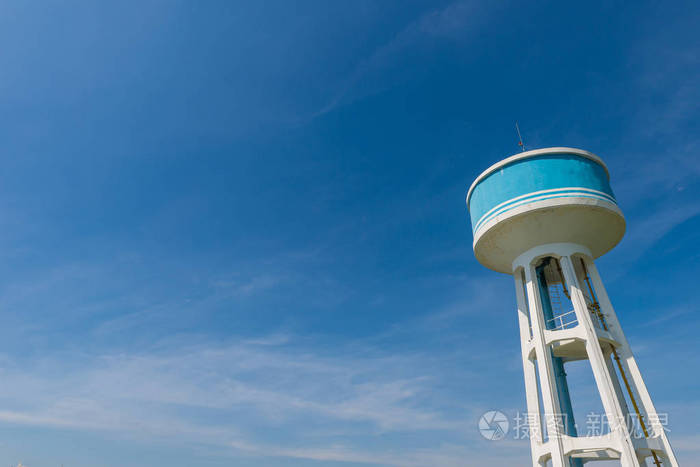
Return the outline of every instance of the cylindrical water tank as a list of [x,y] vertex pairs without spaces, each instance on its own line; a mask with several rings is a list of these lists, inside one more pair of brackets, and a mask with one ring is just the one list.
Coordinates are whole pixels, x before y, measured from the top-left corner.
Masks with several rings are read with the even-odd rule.
[[500,272],[512,273],[512,262],[522,253],[536,246],[551,243],[575,243],[587,247],[596,258],[613,248],[621,239],[625,231],[625,221],[610,186],[608,169],[599,157],[584,150],[562,147],[555,147],[522,152],[496,163],[481,174],[470,187],[466,200],[472,223],[475,256],[484,266]]

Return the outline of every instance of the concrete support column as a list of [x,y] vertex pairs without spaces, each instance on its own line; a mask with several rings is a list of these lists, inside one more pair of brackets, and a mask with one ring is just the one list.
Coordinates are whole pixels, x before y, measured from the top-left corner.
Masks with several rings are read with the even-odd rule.
[[[524,273],[522,269],[517,269],[514,274],[518,312],[518,317],[521,341],[521,347],[525,387],[527,407],[527,420],[531,450],[533,453],[538,452],[540,446],[544,442],[543,423],[541,416],[541,411],[539,400],[537,382],[537,373],[535,363],[530,357],[530,345],[532,339],[529,308],[525,288],[524,277]],[[538,467],[540,464],[537,459],[533,459],[533,467]]]
[[[624,393],[615,369],[614,364],[610,355],[606,354],[605,357],[606,366],[614,387],[617,398],[622,408],[623,414],[627,417],[630,413],[629,408],[626,402]],[[627,418],[624,419],[627,421]]]
[[525,288],[532,326],[533,340],[538,365],[539,379],[548,437],[548,444],[550,448],[552,464],[553,467],[569,467],[569,463],[564,454],[562,437],[564,433],[564,427],[559,424],[557,416],[560,407],[555,380],[551,349],[546,343],[544,336],[545,325],[543,312],[536,285],[531,259],[526,261],[524,265],[526,286]]
[[609,326],[609,331],[620,345],[618,352],[623,369],[627,375],[633,390],[637,397],[637,402],[647,425],[650,437],[658,437],[664,448],[665,453],[660,453],[665,466],[677,467],[679,465],[665,432],[664,427],[660,420],[628,342],[624,334],[594,262],[588,256],[583,258],[590,276],[593,287],[598,299],[601,309]]
[[620,461],[623,467],[639,467],[639,462],[637,458],[630,434],[625,423],[625,415],[615,389],[594,325],[583,294],[577,279],[569,256],[561,256],[559,259],[566,284],[567,284],[578,322],[582,329],[586,339],[586,350],[593,374],[610,427],[611,433],[618,437],[623,450]]

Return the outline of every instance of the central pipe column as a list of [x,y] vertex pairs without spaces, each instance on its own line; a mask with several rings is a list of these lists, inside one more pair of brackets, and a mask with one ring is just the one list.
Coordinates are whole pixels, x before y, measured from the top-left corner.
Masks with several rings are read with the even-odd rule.
[[[559,412],[564,418],[565,435],[576,437],[577,433],[573,410],[571,402],[566,374],[564,368],[564,363],[561,358],[556,357],[552,357],[553,365],[555,372],[555,381],[559,396]],[[537,277],[538,285],[539,297],[544,316],[544,320],[547,325],[546,329],[550,330],[555,328],[553,308],[548,285],[545,276],[544,267],[545,269],[546,263],[535,267],[535,276]],[[584,463],[580,460],[571,459],[571,463],[572,467],[582,467]]]

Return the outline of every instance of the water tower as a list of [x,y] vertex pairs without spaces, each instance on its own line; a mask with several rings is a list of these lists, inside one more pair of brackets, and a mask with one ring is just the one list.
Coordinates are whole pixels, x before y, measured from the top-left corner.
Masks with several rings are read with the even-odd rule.
[[[496,271],[513,275],[515,281],[528,414],[525,418],[529,429],[533,466],[578,467],[589,462],[615,459],[624,467],[653,465],[679,466],[664,430],[665,420],[657,413],[594,262],[618,243],[625,232],[625,221],[610,187],[608,169],[602,160],[592,153],[579,149],[556,147],[522,152],[496,163],[481,174],[470,187],[466,200],[472,222],[474,254],[481,264]],[[573,418],[575,402],[566,375],[567,365],[588,360],[595,384],[590,391],[599,395],[605,424],[598,433],[584,433],[586,424]]]

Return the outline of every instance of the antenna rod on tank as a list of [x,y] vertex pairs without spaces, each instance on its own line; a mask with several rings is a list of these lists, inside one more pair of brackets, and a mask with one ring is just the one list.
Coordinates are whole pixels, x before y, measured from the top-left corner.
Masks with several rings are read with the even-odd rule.
[[521,135],[517,121],[516,122],[515,124],[517,132],[519,141],[518,144],[521,148],[524,153],[525,150]]

